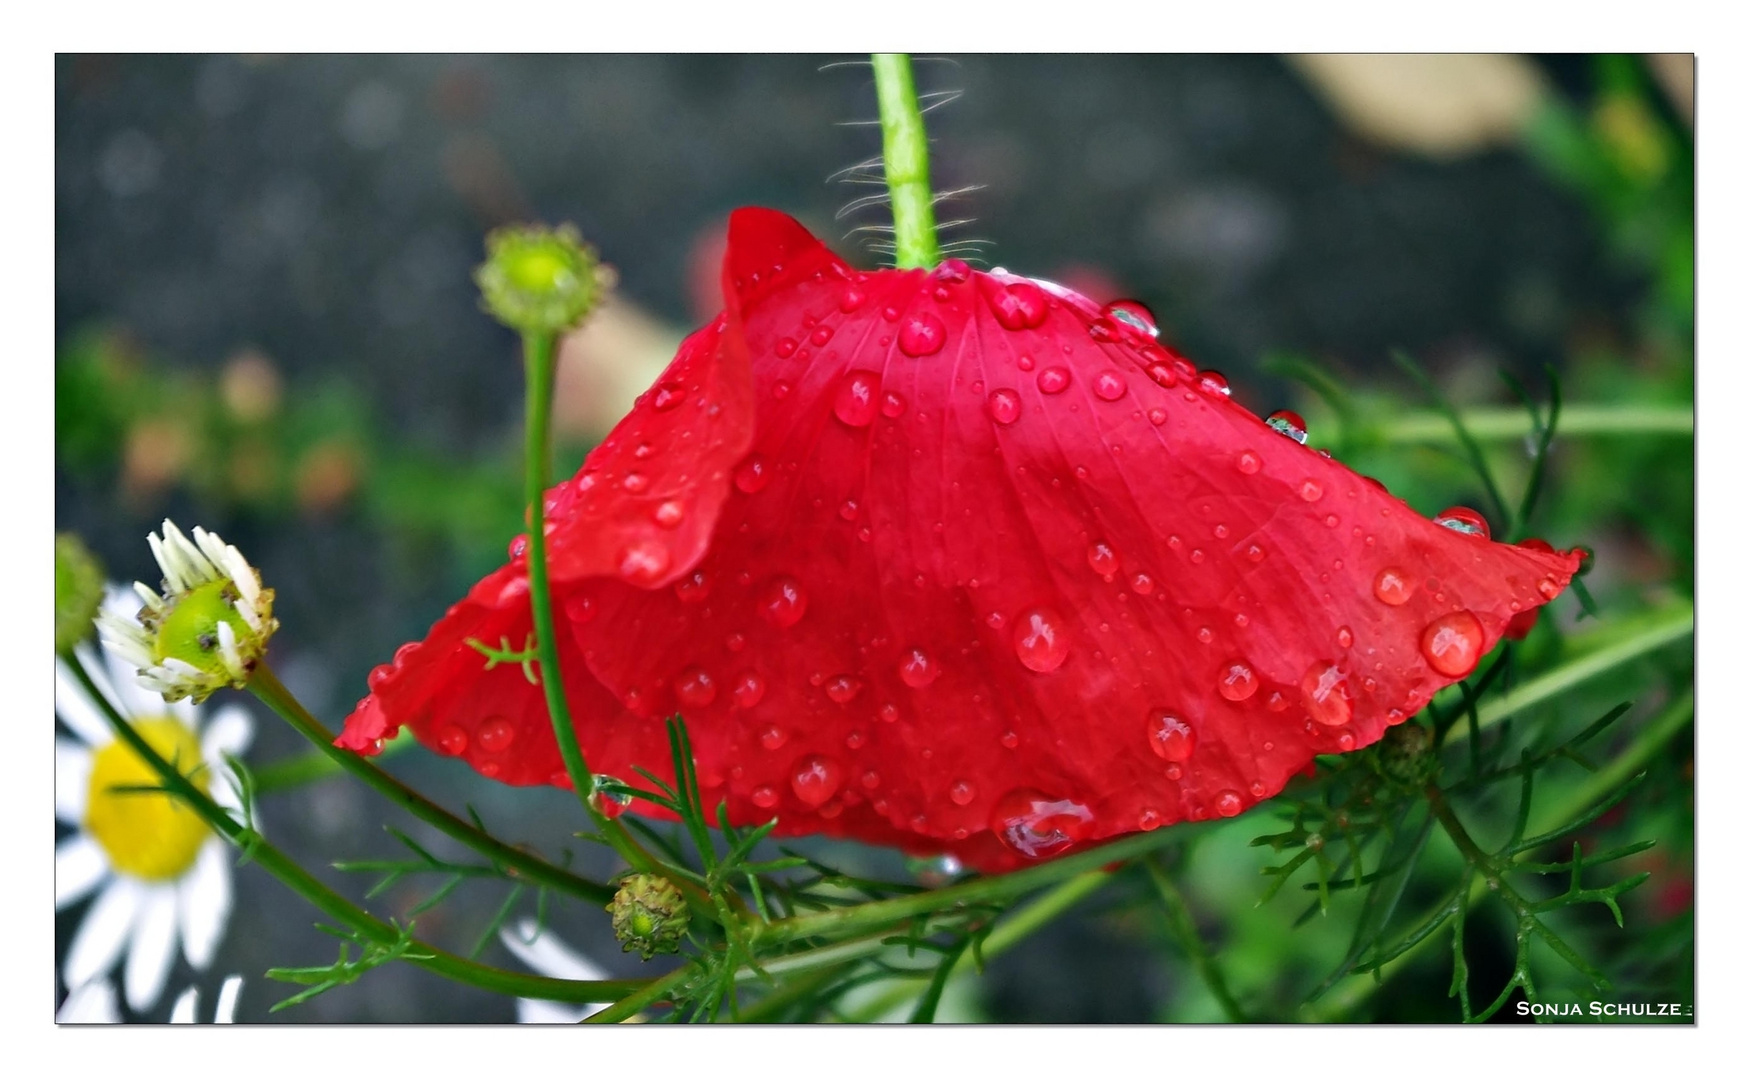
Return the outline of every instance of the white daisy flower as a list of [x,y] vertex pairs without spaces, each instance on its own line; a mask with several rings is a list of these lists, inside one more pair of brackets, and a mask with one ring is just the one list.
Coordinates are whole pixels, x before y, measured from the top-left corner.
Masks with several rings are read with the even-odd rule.
[[[129,1007],[139,1013],[151,1008],[161,996],[179,945],[191,967],[203,971],[211,962],[232,908],[231,867],[224,841],[189,808],[163,793],[115,790],[132,786],[156,786],[160,779],[126,743],[115,740],[103,714],[62,660],[56,659],[55,714],[77,738],[55,737],[55,811],[57,820],[77,830],[57,845],[55,856],[55,905],[58,910],[96,892],[65,957],[62,974],[65,985],[75,993],[105,974],[126,954],[123,988]],[[133,721],[140,735],[167,759],[181,763],[192,781],[222,806],[241,815],[241,800],[224,755],[241,755],[254,731],[248,713],[235,704],[218,709],[204,726],[190,701],[169,704],[140,685],[132,665],[106,648],[102,660],[85,644],[75,654],[109,702]],[[128,590],[113,590],[105,606],[112,611],[138,603]],[[102,991],[93,989],[82,1001],[100,1002]]]
[[[123,1022],[113,981],[101,977],[74,989],[66,998],[55,1017],[57,1024],[115,1024]],[[230,1024],[234,1022],[236,1005],[242,982],[241,975],[233,975],[226,978],[221,986],[211,1022],[215,1024]],[[191,985],[180,994],[173,1005],[169,1022],[175,1024],[196,1024],[199,995],[198,988]]]
[[[608,974],[549,930],[544,929],[533,918],[523,918],[514,928],[502,927],[498,936],[507,949],[534,972],[551,978],[590,981],[608,979]],[[517,1002],[517,1022],[524,1024],[574,1024],[607,1007],[605,1003],[573,1004],[535,999],[519,998]]]

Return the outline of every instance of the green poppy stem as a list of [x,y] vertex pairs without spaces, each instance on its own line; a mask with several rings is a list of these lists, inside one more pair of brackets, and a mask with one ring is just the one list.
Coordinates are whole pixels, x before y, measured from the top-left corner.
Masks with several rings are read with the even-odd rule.
[[916,92],[909,55],[872,53],[872,58],[883,139],[884,172],[890,196],[894,230],[896,267],[903,269],[934,267],[940,260],[929,175],[928,139]]

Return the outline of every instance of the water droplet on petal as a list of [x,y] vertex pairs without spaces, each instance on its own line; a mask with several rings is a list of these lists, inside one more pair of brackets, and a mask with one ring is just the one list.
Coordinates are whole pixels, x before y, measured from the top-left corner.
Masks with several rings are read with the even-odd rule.
[[1088,327],[1088,334],[1092,340],[1100,342],[1111,342],[1119,339],[1120,332],[1116,324],[1110,319],[1102,317],[1095,319]]
[[1336,636],[1337,643],[1340,648],[1348,649],[1353,645],[1354,639],[1354,635],[1348,626],[1343,626],[1338,629]]
[[1050,673],[1061,667],[1068,655],[1070,645],[1064,621],[1055,612],[1045,608],[1033,608],[1022,612],[1017,618],[1014,634],[1014,646],[1020,662],[1030,670],[1039,673]]
[[700,667],[694,666],[686,669],[677,677],[674,687],[677,700],[684,706],[695,708],[702,708],[710,704],[715,700],[717,689],[715,682],[711,675]]
[[1305,479],[1299,487],[1299,495],[1304,501],[1315,502],[1322,498],[1323,492],[1322,485],[1311,479]]
[[791,782],[792,790],[801,801],[811,807],[819,807],[836,793],[843,781],[842,769],[834,759],[821,755],[809,755],[797,760],[792,767]]
[[1314,721],[1333,728],[1348,723],[1354,712],[1349,693],[1346,674],[1334,663],[1320,660],[1307,670],[1301,681],[1303,703]]
[[1478,537],[1484,540],[1490,540],[1490,531],[1486,520],[1474,510],[1460,506],[1453,506],[1443,511],[1432,520],[1435,524],[1466,535]]
[[1416,583],[1405,575],[1403,571],[1393,567],[1387,567],[1380,570],[1374,581],[1373,589],[1375,597],[1387,605],[1400,606],[1407,602],[1416,589]]
[[1015,749],[1019,743],[1018,735],[1012,731],[1006,731],[999,740],[1002,746],[1008,749]]
[[780,748],[787,742],[788,734],[785,730],[774,725],[765,727],[760,734],[761,745],[768,750],[776,750]]
[[1011,331],[1036,328],[1044,322],[1048,312],[1048,298],[1042,289],[1030,282],[1023,281],[1009,284],[999,289],[985,289],[987,301],[999,325]]
[[1214,802],[1214,808],[1221,817],[1232,817],[1238,815],[1243,808],[1243,798],[1239,793],[1232,790],[1223,790],[1216,795]]
[[1022,408],[1020,397],[1015,391],[1008,389],[999,389],[992,392],[988,400],[988,406],[991,417],[998,423],[1006,425],[1014,423],[1021,416]]
[[1229,660],[1221,665],[1217,678],[1217,689],[1221,696],[1229,701],[1238,702],[1250,698],[1256,691],[1258,682],[1253,671],[1244,660]]
[[[912,648],[903,655],[898,668],[900,679],[908,686],[914,689],[921,689],[927,687],[937,679],[941,673],[940,667],[928,655],[918,648]],[[884,714],[883,719],[888,719]]]
[[680,502],[675,500],[666,500],[657,506],[653,512],[653,519],[660,527],[673,529],[677,528],[684,518],[684,508]]
[[866,298],[865,293],[852,286],[846,288],[841,295],[838,306],[841,313],[849,313],[855,310],[863,304]]
[[831,326],[820,325],[810,335],[811,344],[817,347],[826,345],[832,338],[834,331]]
[[1213,369],[1204,369],[1198,376],[1198,387],[1205,393],[1225,397],[1229,396],[1231,392],[1227,379],[1221,373]]
[[1254,475],[1260,470],[1262,463],[1257,454],[1249,450],[1241,452],[1236,461],[1236,466],[1241,473],[1247,475]]
[[781,629],[795,625],[806,613],[808,602],[807,594],[795,579],[787,576],[781,576],[772,580],[764,589],[758,602],[759,613],[770,624]]
[[622,480],[622,486],[625,491],[634,494],[642,493],[648,486],[648,480],[643,474],[636,472],[628,472]]
[[1183,762],[1190,759],[1196,744],[1195,734],[1189,724],[1180,717],[1166,710],[1155,710],[1149,714],[1147,726],[1148,743],[1155,754],[1168,762]]
[[942,349],[946,339],[946,329],[940,317],[929,311],[921,311],[909,315],[902,323],[898,333],[898,343],[900,350],[908,356],[917,357],[933,355]]
[[1087,556],[1090,569],[1110,581],[1119,569],[1118,556],[1112,547],[1104,541],[1097,541],[1089,547]]
[[1272,412],[1265,422],[1269,427],[1304,446],[1308,440],[1307,422],[1297,413],[1285,409]]
[[734,479],[737,489],[743,493],[751,495],[761,490],[769,483],[770,474],[763,458],[757,453],[751,455],[737,468]]
[[1140,595],[1150,595],[1154,591],[1155,585],[1153,580],[1147,573],[1138,573],[1131,579],[1131,588]]
[[1157,408],[1149,410],[1148,417],[1152,425],[1159,426],[1164,425],[1168,417],[1164,409]]
[[657,386],[652,397],[652,407],[657,411],[669,411],[681,404],[686,395],[684,387],[672,382],[664,382]]
[[621,577],[632,584],[646,586],[655,584],[666,572],[671,564],[671,554],[667,545],[661,541],[653,538],[636,541],[621,552],[618,569]]
[[976,789],[973,784],[965,780],[958,780],[949,788],[949,796],[951,801],[960,806],[965,806],[972,802],[976,795]]
[[1128,391],[1128,383],[1117,371],[1104,371],[1095,376],[1093,386],[1095,395],[1104,401],[1116,401],[1124,397]]
[[837,704],[846,704],[855,698],[864,685],[862,680],[849,674],[840,674],[828,679],[824,687],[827,696]]
[[763,677],[753,671],[745,671],[738,676],[732,688],[732,697],[736,705],[744,709],[752,709],[763,697],[767,686]]
[[751,800],[755,806],[764,809],[770,809],[778,803],[778,795],[774,788],[767,786],[762,786],[755,789],[751,794]]
[[1112,302],[1102,309],[1102,314],[1109,319],[1150,338],[1158,338],[1160,332],[1152,312],[1140,302],[1126,299]]
[[890,419],[895,419],[903,415],[906,410],[906,400],[900,395],[893,392],[888,392],[883,395],[881,410],[883,415]]
[[1023,788],[1006,793],[994,806],[989,827],[1005,844],[1027,858],[1041,858],[1062,850],[1084,837],[1089,831],[1094,818],[1091,810],[1080,803],[1067,799],[1054,799],[1036,790]]
[[1037,378],[1037,385],[1041,392],[1048,395],[1054,395],[1062,392],[1069,386],[1071,379],[1070,372],[1065,368],[1059,366],[1047,367],[1040,372]]
[[1466,609],[1440,617],[1426,627],[1420,639],[1420,650],[1434,671],[1452,678],[1461,678],[1469,674],[1475,667],[1482,654],[1484,639],[1484,632],[1480,622],[1474,614]]
[[476,732],[476,738],[481,748],[490,753],[496,753],[504,750],[514,741],[517,733],[516,729],[507,719],[500,717],[492,717],[480,725]]
[[879,409],[879,397],[880,379],[875,373],[866,371],[852,371],[843,376],[834,397],[833,406],[834,415],[845,425],[855,428],[867,427],[873,420]]
[[462,729],[455,726],[447,726],[438,735],[438,745],[441,752],[451,756],[459,756],[466,750],[469,744],[469,735]]
[[971,272],[970,266],[962,260],[954,258],[950,258],[942,261],[932,273],[937,280],[953,284],[962,283],[967,280]]

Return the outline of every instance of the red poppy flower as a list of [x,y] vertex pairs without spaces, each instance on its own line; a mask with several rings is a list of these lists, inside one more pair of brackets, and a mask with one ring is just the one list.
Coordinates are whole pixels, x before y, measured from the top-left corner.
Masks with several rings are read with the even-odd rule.
[[[986,869],[1173,822],[1236,814],[1278,791],[1316,755],[1365,747],[1476,665],[1514,618],[1558,595],[1578,565],[1576,555],[1493,543],[1453,515],[1443,528],[1364,478],[1230,401],[1224,380],[1161,347],[1140,304],[1099,305],[1053,284],[946,262],[934,270],[855,272],[786,215],[745,208],[730,223],[722,318],[688,338],[670,369],[547,504],[562,667],[583,750],[592,769],[630,779],[634,766],[670,774],[664,716],[687,718],[708,806],[725,799],[733,823],[781,819],[780,833],[824,832],[921,851],[950,851]],[[567,783],[539,691],[516,663],[491,662],[471,642],[520,648],[532,633],[524,560],[519,553],[373,676],[339,743],[367,753],[405,723],[428,745],[509,784]]]

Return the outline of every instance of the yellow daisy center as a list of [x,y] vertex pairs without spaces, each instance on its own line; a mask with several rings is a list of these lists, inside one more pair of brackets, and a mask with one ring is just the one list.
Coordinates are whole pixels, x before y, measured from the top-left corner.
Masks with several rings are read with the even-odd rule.
[[[163,792],[136,789],[163,786],[158,773],[126,743],[118,739],[93,754],[84,827],[99,842],[116,871],[142,879],[164,881],[181,877],[192,865],[210,830],[193,810]],[[193,731],[172,717],[135,721],[136,730],[153,749],[183,772],[203,793],[209,789],[199,742]]]

